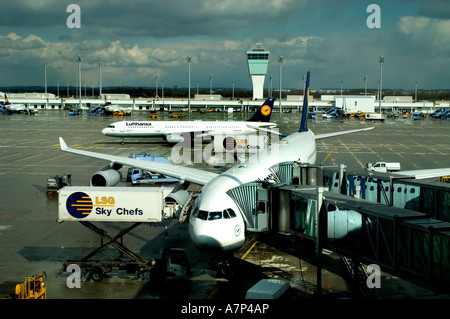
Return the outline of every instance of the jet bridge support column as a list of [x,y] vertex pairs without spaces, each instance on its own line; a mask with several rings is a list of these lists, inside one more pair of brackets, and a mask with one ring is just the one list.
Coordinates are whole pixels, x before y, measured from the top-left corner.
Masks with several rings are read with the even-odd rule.
[[326,224],[327,216],[327,211],[324,209],[322,209],[323,201],[323,197],[324,187],[317,187],[317,194],[316,217],[316,247],[317,269],[317,286],[318,292],[317,290],[318,295],[321,295],[322,285],[322,264],[323,260],[322,255],[322,249],[323,245],[322,240],[327,233],[327,222]]

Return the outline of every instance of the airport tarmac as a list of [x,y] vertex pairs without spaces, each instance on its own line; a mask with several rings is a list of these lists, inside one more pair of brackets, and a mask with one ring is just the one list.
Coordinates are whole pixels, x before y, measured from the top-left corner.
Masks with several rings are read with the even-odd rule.
[[[131,153],[146,153],[172,158],[172,146],[163,143],[161,138],[128,139],[122,146],[119,139],[103,136],[101,129],[120,118],[88,115],[70,116],[67,111],[55,111],[47,110],[31,116],[18,114],[0,117],[0,262],[0,281],[23,281],[24,277],[46,272],[47,298],[52,299],[242,299],[249,288],[261,278],[267,277],[288,279],[295,290],[297,298],[312,298],[315,287],[316,273],[313,265],[298,256],[301,252],[296,243],[286,252],[273,247],[274,241],[265,242],[261,238],[237,252],[234,260],[235,280],[218,279],[213,265],[217,258],[194,247],[190,241],[186,225],[173,220],[157,224],[143,224],[124,237],[124,244],[145,259],[159,258],[163,247],[180,247],[186,250],[193,272],[191,280],[171,280],[162,288],[153,286],[149,283],[119,276],[104,279],[100,282],[83,281],[80,288],[68,288],[66,282],[68,274],[61,270],[65,260],[80,258],[99,246],[100,241],[97,236],[76,222],[57,223],[57,198],[48,198],[45,191],[47,178],[59,174],[72,173],[72,185],[87,186],[91,175],[105,166],[106,162],[59,151],[58,137],[62,135],[68,145],[77,148],[129,157]],[[387,120],[383,123],[371,123],[356,119],[338,120],[311,120],[309,126],[316,134],[374,126],[374,130],[317,141],[317,164],[330,165],[344,164],[351,168],[364,168],[366,163],[379,161],[400,162],[403,170],[450,167],[450,121],[428,119],[418,121],[400,118]],[[384,291],[384,298],[391,299],[420,298],[436,298],[433,292],[386,274],[383,282],[391,281]],[[348,284],[336,273],[337,257],[328,253],[330,267],[323,270],[323,290],[330,292],[348,292]],[[272,118],[284,132],[293,132],[298,129],[300,113],[273,113]],[[193,113],[185,115],[185,119],[247,120],[249,113]],[[118,223],[110,224],[102,223],[101,227],[114,234],[127,226]],[[203,163],[187,164],[217,172],[225,170],[224,166],[212,166]],[[125,119],[142,120],[149,119],[147,112],[133,114]],[[106,249],[105,257],[116,258],[116,250]],[[168,112],[160,112],[159,120],[168,119]],[[164,234],[164,227],[168,226],[168,235]]]

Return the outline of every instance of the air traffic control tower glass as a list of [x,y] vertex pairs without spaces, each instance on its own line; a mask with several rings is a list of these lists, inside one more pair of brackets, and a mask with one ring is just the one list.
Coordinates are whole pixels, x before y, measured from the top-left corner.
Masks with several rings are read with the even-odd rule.
[[267,71],[268,62],[269,56],[269,52],[259,52],[257,53],[253,51],[249,51],[251,52],[247,52],[247,56],[250,75],[265,75]]
[[264,81],[268,66],[269,55],[270,53],[264,49],[260,43],[257,43],[256,48],[252,49],[251,51],[247,51],[247,58],[249,73],[251,77],[253,86],[253,99],[263,99],[263,93]]

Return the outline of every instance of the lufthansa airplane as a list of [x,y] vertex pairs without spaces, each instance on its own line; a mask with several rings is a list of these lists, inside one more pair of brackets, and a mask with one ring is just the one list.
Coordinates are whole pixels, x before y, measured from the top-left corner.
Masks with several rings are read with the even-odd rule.
[[278,163],[288,161],[299,161],[306,163],[314,164],[316,159],[316,144],[315,140],[344,134],[369,130],[374,127],[316,135],[307,126],[307,119],[310,75],[308,71],[305,89],[305,95],[301,118],[301,123],[298,131],[283,138],[277,143],[251,156],[244,162],[236,165],[221,174],[206,171],[190,167],[143,161],[120,156],[102,154],[68,147],[64,140],[60,137],[61,150],[72,153],[109,161],[111,167],[122,165],[139,168],[174,177],[203,186],[193,205],[189,219],[189,233],[192,241],[199,249],[211,251],[225,252],[239,249],[245,243],[245,223],[243,215],[238,206],[226,192],[231,189],[248,182],[265,179],[271,175],[269,168]]
[[233,134],[245,135],[255,133],[260,128],[270,129],[277,125],[269,122],[273,107],[274,99],[269,98],[258,109],[249,120],[245,121],[121,121],[113,123],[104,128],[101,132],[106,136],[122,138],[122,144],[124,143],[123,138],[130,137],[162,137],[169,143],[173,144],[183,142],[185,134],[192,133],[196,137],[212,136],[216,135]]
[[23,113],[28,112],[28,108],[23,104],[11,104],[8,99],[7,95],[5,93],[5,101],[3,105],[10,113]]

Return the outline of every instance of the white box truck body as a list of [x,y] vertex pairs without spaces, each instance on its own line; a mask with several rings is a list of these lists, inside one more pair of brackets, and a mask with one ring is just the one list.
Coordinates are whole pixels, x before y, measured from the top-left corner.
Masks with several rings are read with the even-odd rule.
[[123,187],[98,187],[68,186],[59,190],[58,199],[58,222],[67,221],[81,221],[122,222],[161,222],[163,219],[164,199],[173,189],[173,187],[143,187],[139,188]]

